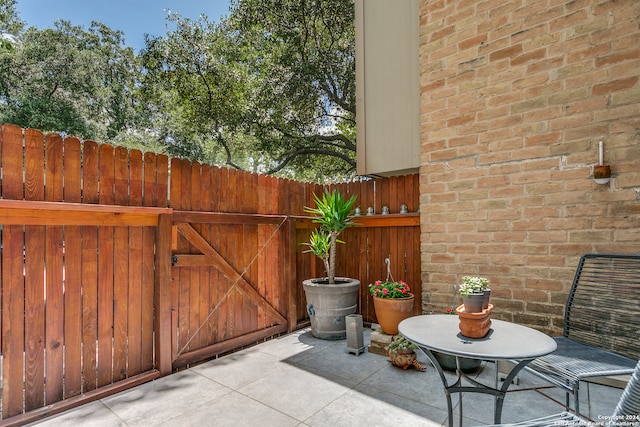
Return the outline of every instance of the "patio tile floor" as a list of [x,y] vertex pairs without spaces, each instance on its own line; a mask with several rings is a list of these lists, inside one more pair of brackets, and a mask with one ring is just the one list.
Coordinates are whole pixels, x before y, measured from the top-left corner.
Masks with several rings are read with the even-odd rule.
[[[403,370],[391,365],[388,358],[367,351],[357,356],[346,351],[346,341],[330,341],[314,339],[307,328],[205,363],[32,424],[40,427],[93,426],[336,426],[447,426],[446,402],[440,379],[424,354],[419,354],[418,359],[428,367],[427,371]],[[518,421],[563,411],[561,406],[531,390],[522,390],[542,382],[522,372],[519,384],[511,387],[504,404],[502,422]],[[493,397],[484,395],[463,395],[463,426],[489,424],[493,418]],[[591,384],[588,390],[591,397],[591,418],[597,420],[599,415],[610,415],[622,393],[620,389]],[[495,373],[495,363],[484,362],[476,375],[483,382],[492,385]],[[458,426],[459,399],[454,396],[454,420]],[[564,393],[552,388],[549,392],[559,401],[564,401]],[[587,391],[585,387],[580,408],[587,409]],[[365,329],[365,346],[369,344],[371,329]]]

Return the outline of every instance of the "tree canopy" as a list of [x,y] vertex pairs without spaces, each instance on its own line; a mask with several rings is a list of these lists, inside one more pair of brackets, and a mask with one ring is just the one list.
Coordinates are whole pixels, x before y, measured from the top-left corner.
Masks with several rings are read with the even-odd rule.
[[[0,0],[0,37],[0,41],[4,41],[8,42],[21,32],[24,26],[24,22],[19,17],[18,11],[16,7],[16,0]],[[9,47],[11,43],[7,43],[4,47]]]
[[0,31],[11,31],[18,41],[10,49],[0,50],[0,121],[51,131],[65,132],[83,138],[134,146],[196,161],[300,179],[333,179],[354,176],[355,169],[355,45],[353,0],[233,0],[229,16],[216,24],[204,16],[191,20],[169,12],[167,19],[175,29],[160,37],[146,39],[144,49],[138,54],[124,44],[124,34],[95,21],[87,30],[59,20],[52,29],[22,28],[15,6],[15,0],[0,0]]
[[31,26],[17,34],[15,44],[12,49],[0,51],[0,119],[4,122],[51,131],[61,132],[89,139],[112,141],[118,134],[143,123],[135,112],[135,99],[136,83],[140,70],[137,58],[132,48],[124,46],[123,32],[112,30],[100,22],[93,22],[88,31],[67,21],[62,20],[55,23],[55,27],[40,30]]
[[[261,77],[250,118],[243,123],[251,125],[249,129],[274,156],[272,171],[291,165],[298,167],[318,166],[332,168],[336,172],[344,173],[355,169],[355,47],[354,8],[353,0],[319,0],[297,1],[265,0],[236,1],[230,20],[241,48],[248,53],[246,60],[250,72]],[[323,156],[341,161],[318,161]]]

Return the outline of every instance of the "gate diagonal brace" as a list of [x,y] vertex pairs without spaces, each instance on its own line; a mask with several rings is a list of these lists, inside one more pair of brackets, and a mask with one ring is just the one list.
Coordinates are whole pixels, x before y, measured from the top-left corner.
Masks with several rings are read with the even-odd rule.
[[212,266],[218,269],[228,280],[237,285],[240,291],[254,302],[261,308],[279,324],[286,323],[286,318],[275,309],[257,290],[221,256],[189,223],[178,223],[177,229],[189,242],[202,252],[202,255],[173,255],[176,259],[174,266],[178,267],[189,266]]

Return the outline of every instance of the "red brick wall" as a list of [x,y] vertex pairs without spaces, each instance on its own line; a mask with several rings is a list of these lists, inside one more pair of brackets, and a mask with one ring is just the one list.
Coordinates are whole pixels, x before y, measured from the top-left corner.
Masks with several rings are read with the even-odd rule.
[[[421,0],[421,34],[421,241],[424,311],[441,310],[452,304],[452,285],[465,275],[480,275],[490,278],[496,317],[527,324],[545,331],[559,334],[565,302],[579,256],[584,253],[640,253],[640,1],[634,0],[537,0],[488,1]],[[597,185],[592,179],[593,166],[598,163],[598,141],[604,141],[604,160],[610,165],[614,176],[608,185]]]

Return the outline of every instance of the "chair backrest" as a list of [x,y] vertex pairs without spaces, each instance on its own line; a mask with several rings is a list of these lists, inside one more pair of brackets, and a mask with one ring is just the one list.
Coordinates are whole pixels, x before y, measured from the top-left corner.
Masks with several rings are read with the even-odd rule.
[[612,417],[609,421],[609,425],[614,426],[633,425],[638,425],[640,421],[640,362],[639,360],[627,385],[624,390]]
[[631,255],[625,254],[585,254],[580,260],[566,305],[564,325],[564,336],[587,345],[612,352],[636,360],[640,359],[640,322],[638,322],[638,313],[640,309],[640,254]]

